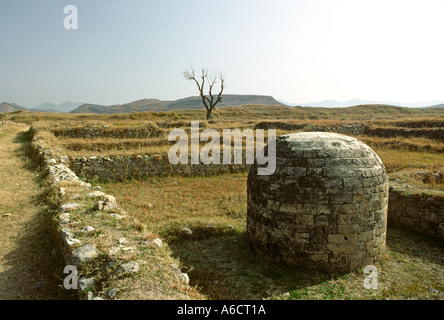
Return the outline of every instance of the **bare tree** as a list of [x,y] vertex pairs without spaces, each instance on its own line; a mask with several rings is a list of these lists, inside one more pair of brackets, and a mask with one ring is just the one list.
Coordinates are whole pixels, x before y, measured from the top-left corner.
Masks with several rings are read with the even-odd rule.
[[[187,69],[183,72],[185,79],[194,81],[198,88],[202,102],[207,110],[206,119],[210,119],[211,113],[214,109],[216,105],[222,101],[222,97],[221,97],[224,87],[225,76],[222,73],[210,75],[209,77],[207,69],[203,68],[201,71],[200,82],[196,77],[194,69],[190,68],[191,69]],[[220,90],[216,97],[212,91],[214,86],[217,82],[218,79],[220,83]],[[204,86],[206,81],[208,81],[209,89],[208,95],[205,95],[204,90]]]

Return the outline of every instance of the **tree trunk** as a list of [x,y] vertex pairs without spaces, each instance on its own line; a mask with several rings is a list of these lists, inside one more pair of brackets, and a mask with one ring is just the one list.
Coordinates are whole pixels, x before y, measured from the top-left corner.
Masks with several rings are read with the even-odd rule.
[[212,109],[211,111],[211,109],[207,109],[206,118],[206,120],[210,120],[211,116]]

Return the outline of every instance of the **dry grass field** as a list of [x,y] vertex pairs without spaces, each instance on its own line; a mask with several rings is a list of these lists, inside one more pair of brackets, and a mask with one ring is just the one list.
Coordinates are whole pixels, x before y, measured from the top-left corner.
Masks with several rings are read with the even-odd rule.
[[[388,231],[386,252],[378,265],[379,287],[376,291],[363,288],[364,275],[362,270],[341,275],[327,275],[273,265],[260,259],[248,249],[246,234],[247,172],[200,177],[188,177],[174,176],[116,182],[90,181],[94,185],[100,185],[106,193],[112,194],[133,220],[145,227],[133,231],[160,237],[169,244],[169,251],[162,253],[179,262],[182,271],[189,273],[194,297],[201,299],[443,299],[444,292],[444,249],[442,242],[410,231],[392,227]],[[70,157],[166,154],[172,143],[167,140],[168,131],[174,128],[182,128],[189,131],[191,120],[199,120],[203,128],[212,128],[220,131],[225,128],[254,129],[262,122],[277,122],[277,135],[296,131],[284,129],[295,125],[303,131],[313,125],[330,128],[344,124],[363,124],[372,128],[433,130],[442,127],[444,122],[444,109],[415,109],[380,106],[361,106],[349,108],[319,108],[244,106],[217,108],[212,120],[204,121],[204,111],[193,110],[106,115],[56,114],[20,112],[7,114],[2,117],[29,124],[36,128],[41,139]],[[423,136],[405,137],[401,136],[383,137],[362,134],[355,136],[368,144],[379,156],[386,167],[392,181],[407,184],[419,192],[444,194],[443,181],[425,183],[414,178],[418,170],[434,173],[444,171],[444,141]],[[82,138],[56,136],[53,131],[65,128],[124,128],[154,126],[162,132],[161,136],[148,139]],[[167,280],[159,286],[170,285]],[[145,273],[150,277],[156,276],[151,273]]]
[[53,235],[51,231],[51,216],[46,213],[48,208],[44,200],[43,191],[39,183],[39,174],[31,161],[27,156],[27,143],[30,137],[26,133],[27,128],[14,127],[0,132],[0,262],[0,300],[37,300],[55,299],[59,296],[57,275],[58,265],[56,260],[52,253],[55,245]]

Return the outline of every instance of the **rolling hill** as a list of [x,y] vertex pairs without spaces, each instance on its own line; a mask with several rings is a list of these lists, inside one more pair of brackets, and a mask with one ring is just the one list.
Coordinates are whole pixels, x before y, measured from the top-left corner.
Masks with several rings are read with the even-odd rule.
[[425,108],[444,108],[444,103],[436,105],[435,105],[428,107]]
[[21,106],[13,103],[4,102],[0,104],[0,113],[5,113],[17,111],[23,110],[27,110],[27,108]]
[[[52,113],[67,112],[71,113],[102,114],[131,113],[136,112],[153,111],[157,112],[166,111],[197,109],[204,110],[200,96],[194,96],[171,101],[167,101],[156,99],[142,99],[123,104],[108,105],[104,105],[85,103],[73,103],[68,101],[60,104],[48,103],[43,103],[36,107],[31,108],[27,108],[17,104],[6,102],[0,103],[0,113],[23,111]],[[428,103],[424,102],[420,103],[401,104],[395,103],[374,103],[374,101],[369,101],[356,99],[343,102],[331,100],[316,103],[306,104],[292,104],[275,99],[271,96],[259,95],[241,95],[227,94],[222,96],[222,102],[217,105],[217,108],[221,107],[249,105],[264,106],[293,106],[293,108],[302,107],[309,107],[333,109],[337,108],[367,106],[385,106],[386,112],[392,107],[401,105],[405,108],[412,109],[418,108],[425,109],[440,109],[444,108],[444,103]]]
[[[168,111],[190,109],[203,109],[201,98],[196,96],[170,101],[166,101],[155,99],[143,99],[120,105],[110,105],[110,106],[90,104],[84,104],[71,111],[71,113],[89,113],[102,114],[123,113],[127,113],[149,111]],[[217,107],[230,106],[237,106],[246,104],[265,105],[274,105],[283,106],[285,105],[279,102],[271,96],[253,95],[222,95],[222,102],[217,105]]]
[[438,107],[444,103],[444,101],[440,100],[436,101],[428,101],[409,103],[403,103],[391,101],[377,101],[373,100],[351,99],[353,100],[341,101],[331,100],[327,100],[319,102],[303,103],[291,103],[280,101],[287,105],[292,106],[317,107],[335,108],[338,107],[348,107],[360,105],[387,105],[405,107],[421,108],[422,107]]

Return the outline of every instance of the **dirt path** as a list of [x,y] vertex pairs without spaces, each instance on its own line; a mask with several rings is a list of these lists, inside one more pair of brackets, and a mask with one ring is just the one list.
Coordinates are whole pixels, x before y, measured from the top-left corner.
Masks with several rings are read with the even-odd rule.
[[39,172],[31,169],[32,165],[25,154],[26,147],[29,141],[29,137],[26,133],[28,127],[16,127],[0,132],[0,300],[36,300],[59,299],[56,275],[56,264],[53,254],[54,245],[50,232],[50,218],[45,213],[44,205],[38,203],[42,191],[36,179]]

